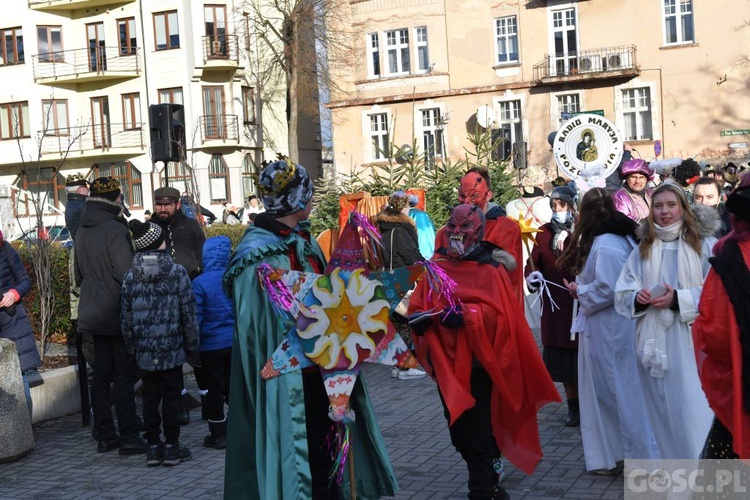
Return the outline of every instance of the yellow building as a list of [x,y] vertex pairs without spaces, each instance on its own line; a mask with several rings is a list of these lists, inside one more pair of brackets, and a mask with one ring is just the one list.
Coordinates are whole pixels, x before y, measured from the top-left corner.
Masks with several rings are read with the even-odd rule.
[[514,159],[513,151],[526,152],[528,164],[545,165],[551,178],[556,175],[548,137],[567,118],[579,112],[597,112],[616,124],[635,157],[651,160],[660,144],[662,152],[659,158],[690,157],[721,165],[728,160],[745,161],[750,157],[750,25],[750,2],[734,0],[695,1],[691,0],[566,1],[525,0],[505,1],[468,0],[361,0],[348,2],[349,23],[355,28],[356,57],[349,70],[336,76],[340,88],[333,90],[331,101],[334,159],[337,172],[378,165],[387,155],[388,144],[415,144],[437,158],[463,159],[468,134],[478,124],[491,129],[499,144],[497,155]]

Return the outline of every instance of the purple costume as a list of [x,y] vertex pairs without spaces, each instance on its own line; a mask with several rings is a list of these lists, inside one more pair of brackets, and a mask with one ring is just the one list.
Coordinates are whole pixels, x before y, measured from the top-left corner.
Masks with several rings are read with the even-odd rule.
[[[617,210],[637,222],[647,217],[650,209],[652,193],[652,190],[647,188],[638,193],[634,192],[626,185],[616,191],[612,196]],[[640,159],[634,159],[623,163],[620,173],[620,178],[625,179],[630,175],[636,173],[640,173],[652,181],[654,172],[646,162]]]

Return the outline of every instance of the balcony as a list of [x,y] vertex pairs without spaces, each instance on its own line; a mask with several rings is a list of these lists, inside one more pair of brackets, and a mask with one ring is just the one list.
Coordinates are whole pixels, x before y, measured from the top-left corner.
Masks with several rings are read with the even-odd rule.
[[202,37],[202,43],[204,71],[232,71],[238,68],[238,40],[236,35],[211,35]]
[[111,5],[120,5],[134,2],[136,0],[28,0],[29,9],[43,11],[67,11],[93,8]]
[[37,134],[37,139],[43,159],[46,155],[63,156],[67,151],[71,155],[76,154],[89,156],[128,155],[142,154],[146,148],[149,132],[147,127],[142,123],[131,124],[117,123],[109,123],[107,124],[93,124],[56,129],[51,129]]
[[538,84],[559,84],[597,79],[627,78],[637,76],[640,72],[636,62],[636,47],[632,45],[588,50],[559,55],[553,55],[547,54],[544,61],[534,66],[534,81]]
[[198,122],[200,130],[201,144],[206,147],[226,145],[237,145],[239,138],[238,115],[205,115],[199,117]]
[[98,81],[131,79],[140,76],[142,68],[140,48],[124,49],[117,47],[93,47],[32,55],[34,80],[38,84],[54,85],[59,84],[74,84]]

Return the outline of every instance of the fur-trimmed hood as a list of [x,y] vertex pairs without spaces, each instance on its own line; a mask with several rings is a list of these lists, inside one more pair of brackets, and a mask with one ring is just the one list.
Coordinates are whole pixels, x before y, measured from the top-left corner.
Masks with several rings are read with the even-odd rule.
[[[375,216],[375,223],[379,226],[384,226],[400,224],[408,224],[416,228],[415,221],[411,217],[400,212],[396,213],[385,210],[387,211],[382,211]],[[381,228],[381,232],[384,230]]]
[[[699,234],[703,238],[712,236],[721,228],[721,221],[719,211],[715,208],[703,205],[692,205],[692,209],[696,219],[696,228]],[[640,223],[636,233],[639,239],[643,239],[648,232],[648,219],[644,219]]]

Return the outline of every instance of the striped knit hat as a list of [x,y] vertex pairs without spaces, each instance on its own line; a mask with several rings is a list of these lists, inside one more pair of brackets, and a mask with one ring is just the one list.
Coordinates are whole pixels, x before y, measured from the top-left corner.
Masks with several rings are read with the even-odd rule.
[[137,252],[144,252],[157,250],[165,240],[166,236],[164,232],[160,226],[151,222],[142,222],[136,219],[131,219],[128,224],[131,231],[134,245]]

